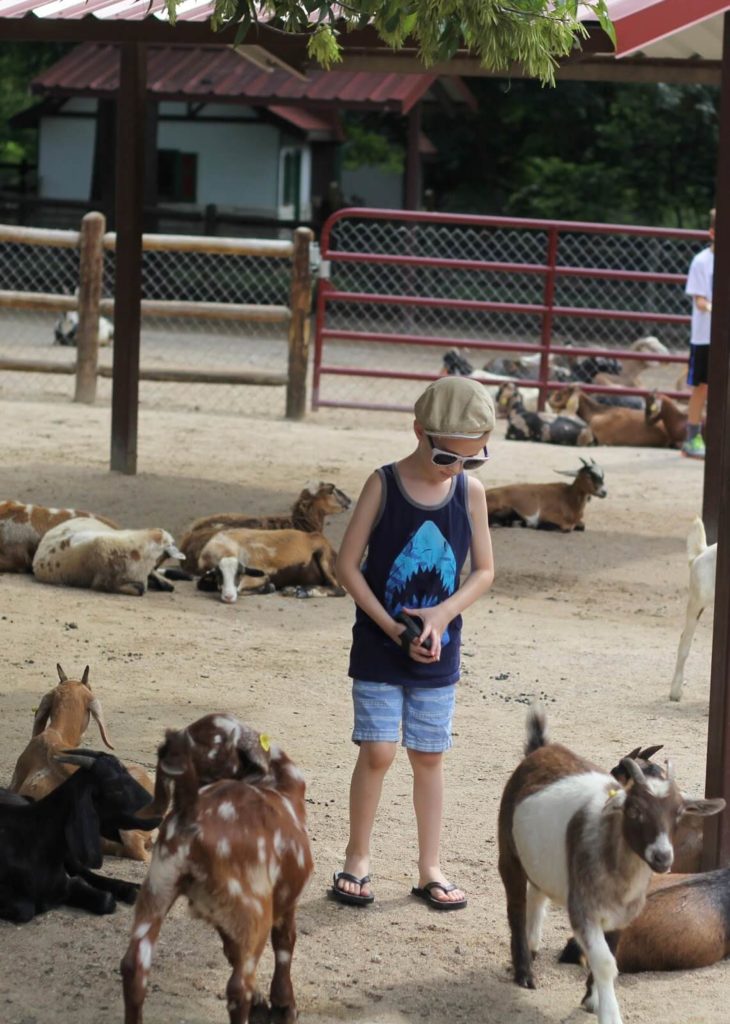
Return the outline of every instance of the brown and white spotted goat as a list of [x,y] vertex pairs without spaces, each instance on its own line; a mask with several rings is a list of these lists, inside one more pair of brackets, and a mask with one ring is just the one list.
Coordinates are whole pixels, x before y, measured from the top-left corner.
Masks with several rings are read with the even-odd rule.
[[[220,934],[232,972],[226,989],[230,1024],[247,1024],[252,1004],[261,1001],[255,990],[256,969],[270,934],[276,964],[270,990],[271,1009],[284,1024],[292,1024],[297,1015],[290,970],[296,936],[295,915],[297,900],[314,867],[306,828],[305,783],[297,766],[275,745],[230,716],[210,716],[211,747],[207,750],[195,741],[189,730],[169,731],[159,750],[158,773],[167,777],[173,792],[172,810],[163,823],[148,875],[137,899],[131,939],[122,963],[126,1024],[140,1024],[152,954],[164,918],[179,895],[187,897],[193,913],[210,922]],[[240,770],[241,756],[252,770],[240,779],[222,779],[199,789],[206,767],[213,766],[213,773]]]
[[567,907],[571,925],[591,971],[583,1006],[598,1015],[599,1024],[622,1024],[614,987],[617,970],[614,953],[619,934],[642,910],[653,871],[664,873],[670,870],[673,858],[672,838],[677,823],[684,813],[707,815],[718,813],[724,806],[724,800],[684,800],[676,786],[668,763],[666,779],[646,777],[635,760],[626,757],[621,763],[630,780],[624,789],[614,777],[560,745],[548,743],[544,714],[534,707],[529,714],[525,756],[505,786],[499,813],[499,871],[505,887],[515,982],[524,988],[535,988],[531,959],[539,948],[543,918],[548,899]]

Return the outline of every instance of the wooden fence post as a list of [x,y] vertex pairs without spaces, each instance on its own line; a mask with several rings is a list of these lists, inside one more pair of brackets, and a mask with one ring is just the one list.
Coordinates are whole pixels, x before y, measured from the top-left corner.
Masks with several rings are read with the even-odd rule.
[[307,376],[312,296],[312,285],[310,263],[310,245],[314,236],[310,228],[298,227],[294,233],[294,249],[292,257],[292,270],[290,296],[291,319],[289,331],[288,379],[286,393],[286,418],[297,420],[304,418],[306,405],[306,380]]
[[102,241],[106,226],[105,216],[98,212],[89,212],[83,218],[81,224],[78,307],[79,319],[76,338],[77,350],[76,381],[74,401],[93,404],[96,399],[99,321],[103,268],[103,248]]

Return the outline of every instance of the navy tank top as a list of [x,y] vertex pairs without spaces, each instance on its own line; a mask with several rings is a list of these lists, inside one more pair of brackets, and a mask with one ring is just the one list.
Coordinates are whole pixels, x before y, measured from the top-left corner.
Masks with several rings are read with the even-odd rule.
[[[378,469],[382,490],[380,510],[370,536],[362,572],[373,593],[393,617],[403,608],[429,607],[441,603],[458,589],[460,573],[471,545],[472,527],[468,506],[468,479],[463,473],[454,476],[449,495],[437,506],[422,506],[407,495],[394,464]],[[450,622],[442,638],[441,658],[438,662],[422,664],[411,659],[398,643],[389,638],[367,614],[357,607],[348,675],[356,679],[407,686],[428,687],[446,686],[458,681],[460,672],[460,643],[462,620],[460,615]]]

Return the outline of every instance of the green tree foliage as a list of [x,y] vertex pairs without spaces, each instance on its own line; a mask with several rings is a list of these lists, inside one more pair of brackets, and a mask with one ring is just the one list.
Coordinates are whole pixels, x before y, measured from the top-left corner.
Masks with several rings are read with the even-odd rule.
[[35,159],[36,134],[33,130],[17,131],[8,124],[10,118],[37,100],[31,95],[29,87],[33,77],[58,59],[68,49],[68,45],[58,44],[44,44],[0,43],[0,125],[0,162],[20,162],[24,159],[31,161]]
[[718,137],[719,90],[711,87],[603,83],[559,82],[555,89],[542,90],[536,82],[470,78],[469,86],[479,99],[479,113],[462,115],[451,125],[436,111],[427,116],[423,128],[444,156],[428,173],[427,184],[436,190],[439,208],[538,217],[679,226],[705,226],[708,208],[713,205]]
[[[240,39],[258,19],[286,31],[308,34],[308,54],[326,68],[341,60],[340,40],[348,30],[372,26],[387,45],[399,50],[406,42],[417,47],[425,66],[449,59],[462,47],[477,55],[485,68],[504,72],[515,62],[521,63],[527,74],[547,83],[553,81],[558,59],[570,53],[578,38],[587,33],[578,16],[579,6],[586,13],[590,12],[611,37],[613,30],[607,14],[606,0],[500,0],[333,0],[216,0],[214,23],[220,27],[238,23]],[[182,0],[167,0],[170,16],[174,19],[175,9]]]

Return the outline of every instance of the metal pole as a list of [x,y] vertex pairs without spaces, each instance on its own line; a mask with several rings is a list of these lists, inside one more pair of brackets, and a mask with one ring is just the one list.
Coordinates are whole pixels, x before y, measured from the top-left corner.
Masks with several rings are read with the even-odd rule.
[[[723,796],[730,806],[730,611],[730,290],[727,285],[730,275],[730,198],[727,193],[730,180],[730,12],[724,16],[724,42],[720,112],[719,153],[716,186],[716,236],[711,345],[709,357],[709,388],[704,506],[703,513],[709,539],[718,541],[706,776],[706,796],[711,797]],[[730,810],[705,821],[703,864],[704,869],[730,866]]]
[[111,468],[128,474],[136,474],[141,311],[143,210],[145,178],[145,153],[146,47],[142,44],[128,43],[121,46],[117,121],[116,175],[116,219],[115,334],[113,366]]

